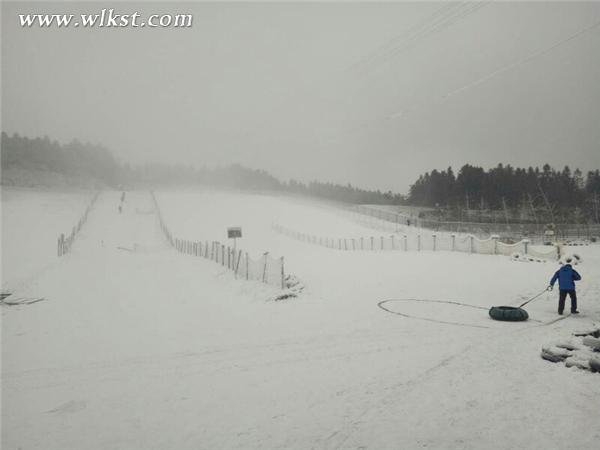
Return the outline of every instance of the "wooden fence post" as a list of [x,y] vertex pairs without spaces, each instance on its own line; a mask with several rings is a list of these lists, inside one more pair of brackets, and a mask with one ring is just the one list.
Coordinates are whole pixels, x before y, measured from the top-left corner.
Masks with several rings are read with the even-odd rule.
[[239,267],[239,264],[242,256],[242,252],[240,249],[238,252],[237,262],[235,268],[235,278],[237,278],[238,271]]
[[262,282],[265,283],[267,282],[267,264],[268,252],[265,252],[264,255],[264,262],[263,271]]
[[281,288],[284,289],[285,289],[285,281],[284,262],[284,258],[282,255],[281,260]]

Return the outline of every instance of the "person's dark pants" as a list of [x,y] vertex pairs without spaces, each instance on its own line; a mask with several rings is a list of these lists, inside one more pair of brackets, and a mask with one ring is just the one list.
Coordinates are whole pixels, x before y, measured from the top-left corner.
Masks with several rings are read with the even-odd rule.
[[559,301],[558,312],[562,314],[564,309],[566,297],[568,293],[570,297],[571,301],[571,312],[577,311],[577,299],[576,292],[573,288],[573,290],[559,290]]

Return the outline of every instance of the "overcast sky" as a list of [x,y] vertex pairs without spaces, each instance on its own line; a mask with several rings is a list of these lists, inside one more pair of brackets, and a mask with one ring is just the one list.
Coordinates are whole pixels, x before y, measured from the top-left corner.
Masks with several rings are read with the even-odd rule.
[[[423,2],[417,3],[191,4],[156,3],[136,4],[2,4],[2,129],[32,137],[45,135],[63,142],[76,138],[106,145],[122,161],[137,163],[153,161],[186,163],[197,166],[236,163],[267,170],[279,178],[315,179],[404,192],[421,172],[469,163],[490,167],[501,163],[519,166],[549,164],[560,167],[600,168],[600,3],[551,2],[458,4]],[[113,5],[119,13],[192,13],[194,27],[185,29],[28,29],[19,27],[17,13],[93,13]]]

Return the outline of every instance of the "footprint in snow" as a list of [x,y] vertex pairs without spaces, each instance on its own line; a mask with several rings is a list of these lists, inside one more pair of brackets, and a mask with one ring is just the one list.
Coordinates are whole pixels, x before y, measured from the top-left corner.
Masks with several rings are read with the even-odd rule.
[[51,410],[47,411],[47,413],[59,413],[59,414],[79,412],[87,407],[87,402],[83,400],[77,401],[71,400]]

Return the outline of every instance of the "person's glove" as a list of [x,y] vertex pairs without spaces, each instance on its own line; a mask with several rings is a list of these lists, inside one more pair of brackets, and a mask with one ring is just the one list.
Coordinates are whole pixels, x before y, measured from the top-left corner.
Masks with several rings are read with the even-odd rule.
[[553,286],[551,285],[549,285],[546,290],[548,291],[552,291],[553,290]]

